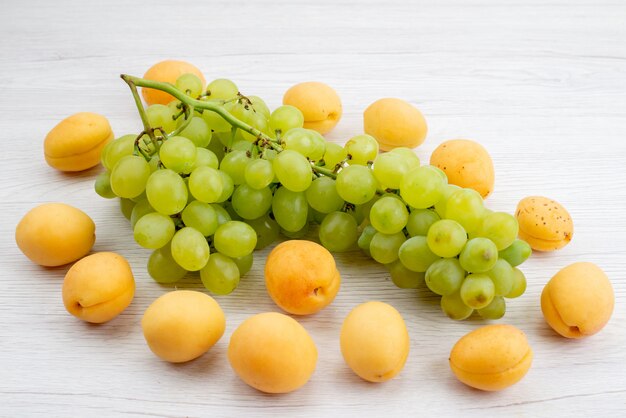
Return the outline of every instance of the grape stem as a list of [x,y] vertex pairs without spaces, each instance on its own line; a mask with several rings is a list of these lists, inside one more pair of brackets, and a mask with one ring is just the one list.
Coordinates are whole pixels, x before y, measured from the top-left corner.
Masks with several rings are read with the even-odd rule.
[[214,103],[209,101],[201,101],[188,96],[183,92],[170,83],[154,81],[128,75],[122,73],[121,77],[129,86],[139,110],[145,130],[149,132],[150,126],[137,91],[137,87],[150,88],[166,92],[191,108],[211,111],[217,113],[231,125],[248,133],[260,139],[270,142],[274,142],[274,140],[259,130],[242,121],[235,117],[218,103]]
[[132,83],[122,76],[122,79],[127,82],[130,88],[136,105],[139,112],[142,123],[144,127],[144,133],[148,134],[148,135],[154,142],[154,134],[151,127],[146,113],[140,98],[135,84]]
[[336,179],[337,175],[333,170],[315,165],[315,163],[311,161],[311,166],[313,171],[319,174],[330,177],[334,179]]
[[188,105],[184,104],[183,107],[184,107],[183,112],[185,119],[183,123],[176,129],[171,133],[170,132],[169,136],[175,136],[180,134],[190,123],[193,116],[194,108],[193,106]]

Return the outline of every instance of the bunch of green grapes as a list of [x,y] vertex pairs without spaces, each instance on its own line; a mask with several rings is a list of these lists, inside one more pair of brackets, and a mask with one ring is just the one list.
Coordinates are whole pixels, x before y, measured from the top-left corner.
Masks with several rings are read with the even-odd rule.
[[253,263],[253,250],[268,246],[282,235],[292,239],[308,236],[311,225],[319,225],[319,241],[332,252],[348,251],[359,247],[376,261],[388,267],[394,284],[403,288],[415,288],[424,282],[434,292],[442,296],[441,307],[453,319],[466,319],[475,309],[483,318],[497,319],[505,313],[505,299],[522,295],[526,285],[524,275],[516,267],[530,255],[529,245],[517,238],[517,222],[511,215],[487,210],[477,192],[448,184],[444,172],[432,166],[423,166],[411,149],[399,148],[380,154],[377,141],[369,135],[359,135],[348,140],[344,146],[328,142],[318,132],[303,128],[304,117],[296,107],[281,106],[271,112],[260,97],[242,95],[232,80],[214,79],[204,90],[198,78],[186,73],[176,83],[177,88],[192,97],[217,104],[237,119],[262,132],[266,139],[236,128],[214,111],[195,111],[192,115],[178,100],[166,105],[151,105],[145,111],[149,124],[161,134],[157,140],[131,135],[121,136],[106,146],[102,154],[102,162],[106,170],[96,179],[95,190],[105,198],[119,197],[122,212],[130,220],[137,244],[154,251],[148,260],[148,272],[159,283],[177,282],[190,271],[199,271],[204,287],[216,294],[231,293]]

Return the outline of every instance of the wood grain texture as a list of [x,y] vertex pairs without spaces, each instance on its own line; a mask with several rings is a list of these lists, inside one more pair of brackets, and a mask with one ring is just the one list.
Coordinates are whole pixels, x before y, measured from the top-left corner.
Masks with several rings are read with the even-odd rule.
[[[487,1],[322,0],[310,1],[125,1],[25,1],[0,2],[0,130],[2,134],[0,206],[4,215],[0,228],[0,416],[382,416],[623,416],[626,412],[626,308],[626,32],[626,4],[622,1]],[[422,110],[430,124],[427,142],[415,151],[424,162],[440,141],[461,136],[482,142],[494,158],[497,180],[488,207],[512,212],[520,198],[534,194],[550,196],[568,208],[576,224],[573,242],[558,253],[534,255],[523,267],[530,283],[524,296],[510,303],[504,321],[524,329],[536,354],[532,369],[521,383],[501,393],[483,393],[467,388],[453,378],[446,361],[450,348],[459,337],[482,324],[479,320],[457,323],[442,316],[436,298],[426,291],[396,290],[383,268],[356,252],[337,256],[344,283],[336,300],[328,309],[299,321],[310,331],[319,348],[319,367],[310,382],[298,392],[283,396],[264,395],[244,385],[231,371],[225,357],[229,335],[243,319],[257,312],[278,310],[264,291],[262,272],[265,250],[257,254],[253,269],[232,295],[218,298],[227,315],[226,335],[207,355],[189,364],[169,365],[151,355],[141,335],[140,318],[147,305],[170,288],[155,284],[144,271],[149,252],[138,248],[115,202],[96,197],[92,185],[99,168],[76,174],[61,174],[45,165],[41,140],[57,121],[77,111],[95,111],[107,116],[117,134],[139,131],[140,123],[127,88],[117,76],[123,72],[140,75],[154,62],[171,57],[188,60],[199,66],[208,78],[229,77],[246,93],[261,95],[272,107],[279,106],[283,91],[296,82],[319,79],[335,87],[343,100],[345,116],[329,138],[340,143],[361,131],[361,112],[375,99],[389,96],[406,98]],[[129,258],[136,276],[137,290],[133,304],[116,320],[101,326],[88,326],[65,313],[59,289],[67,267],[47,269],[32,265],[17,249],[13,239],[16,222],[34,204],[61,200],[85,210],[97,224],[96,250],[113,250]],[[408,363],[397,379],[378,385],[365,383],[351,373],[340,356],[338,341],[340,323],[353,306],[372,298],[392,303],[404,316],[412,339]],[[612,279],[617,302],[611,322],[600,334],[581,342],[558,337],[543,321],[538,298],[545,282],[564,265],[581,260],[598,263]],[[198,280],[188,279],[178,287],[201,289]]]

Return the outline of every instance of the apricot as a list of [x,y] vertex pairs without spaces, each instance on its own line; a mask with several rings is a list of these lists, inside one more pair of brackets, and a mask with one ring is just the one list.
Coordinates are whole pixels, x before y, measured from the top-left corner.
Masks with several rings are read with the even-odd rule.
[[384,382],[396,376],[403,368],[407,359],[410,344],[409,335],[403,318],[395,308],[388,304],[375,301],[371,301],[362,304],[353,309],[344,320],[341,330],[340,337],[341,352],[346,362],[355,373],[365,380],[372,382]]
[[449,362],[452,371],[460,381],[471,387],[486,391],[498,391],[513,385],[523,378],[528,371],[532,363],[533,353],[523,332],[512,325],[496,324],[481,327],[465,335],[455,344],[450,353]]
[[67,117],[57,124],[47,135],[44,141],[44,155],[47,163],[52,167],[61,171],[72,172],[85,170],[96,166],[100,161],[101,153],[103,149],[114,137],[111,127],[107,119],[103,116],[95,113],[82,112]]
[[78,261],[70,268],[65,277],[62,290],[63,301],[67,311],[76,317],[90,323],[104,323],[116,317],[129,306],[134,297],[135,283],[131,268],[126,259],[118,254],[110,252],[100,252],[88,256]]
[[318,82],[304,82],[295,85],[288,89],[283,98],[283,104],[293,106],[299,109],[302,113],[304,117],[304,128],[315,130],[322,134],[330,132],[336,125],[339,121],[342,115],[342,106],[340,98],[334,89],[324,83]]
[[202,355],[215,345],[222,336],[225,329],[225,316],[219,304],[210,296],[201,292],[186,290],[177,290],[162,295],[151,304],[144,313],[141,323],[145,340],[152,352],[165,361],[176,363],[190,361]]
[[534,250],[543,251],[551,251],[559,249],[568,244],[571,240],[573,236],[573,222],[571,217],[567,210],[559,203],[546,197],[536,196],[531,196],[523,199],[519,202],[516,211],[516,215],[519,225],[519,238],[527,242]]
[[471,188],[475,190],[485,199],[493,190],[495,176],[493,163],[491,158],[485,148],[475,141],[464,139],[456,139],[443,142],[433,152],[430,159],[430,164],[442,170],[446,174],[449,183],[465,188]]
[[[172,60],[165,60],[155,64],[147,70],[143,77],[146,79],[174,84],[181,75],[189,73],[197,76],[202,82],[203,88],[206,83],[206,80],[200,70],[192,64],[184,61]],[[144,99],[148,105],[157,104],[161,104],[166,105],[175,98],[171,95],[162,91],[148,88],[142,88],[141,91]]]
[[333,257],[329,251],[315,242],[303,240],[290,240],[277,245],[270,253],[267,258],[265,268],[265,280],[267,291],[276,304],[284,310],[292,314],[305,315],[317,312],[325,307],[333,301],[340,287],[341,278]]
[[427,133],[427,126],[425,118],[420,111],[409,103],[403,100],[395,98],[384,98],[378,100],[370,105],[364,112],[364,131],[375,138],[379,142],[381,150],[388,151],[397,147],[401,147],[414,148],[423,143]]
[[63,265],[77,260],[89,253],[95,241],[95,225],[91,218],[82,211],[69,205],[61,203],[47,203],[33,208],[21,219],[16,228],[15,239],[20,250],[32,261],[40,265],[50,267]]
[[297,321],[283,314],[272,312],[258,314],[247,319],[234,331],[231,337],[228,349],[228,359],[235,373],[246,383],[257,390],[268,393],[285,393],[293,391],[301,387],[309,380],[315,369],[317,361],[317,349],[313,340],[304,328]]
[[556,332],[565,337],[580,339],[597,333],[606,325],[612,314],[614,306],[614,292],[610,281],[605,273],[595,264],[588,262],[576,262],[562,269],[545,285],[541,295],[541,307],[545,320]]

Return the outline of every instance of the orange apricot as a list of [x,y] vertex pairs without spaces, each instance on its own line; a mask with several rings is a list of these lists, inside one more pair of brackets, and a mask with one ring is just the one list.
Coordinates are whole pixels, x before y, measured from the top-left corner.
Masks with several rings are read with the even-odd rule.
[[423,143],[427,133],[427,126],[425,118],[420,111],[409,103],[403,100],[395,98],[384,98],[378,100],[370,105],[364,112],[364,131],[375,138],[379,142],[381,150],[388,151],[397,147],[401,147],[414,148]]
[[[143,77],[146,79],[174,84],[181,75],[189,73],[197,76],[202,82],[203,87],[206,83],[205,78],[200,70],[192,64],[184,61],[172,60],[165,60],[155,64],[147,70]],[[171,95],[162,91],[143,87],[141,91],[144,99],[148,105],[157,104],[161,104],[166,105],[175,98]]]
[[322,134],[324,134],[332,130],[339,121],[342,115],[342,106],[340,98],[334,89],[324,83],[318,82],[304,82],[295,85],[288,89],[283,98],[283,104],[293,106],[299,109],[302,113],[304,117],[304,128],[315,130]]

